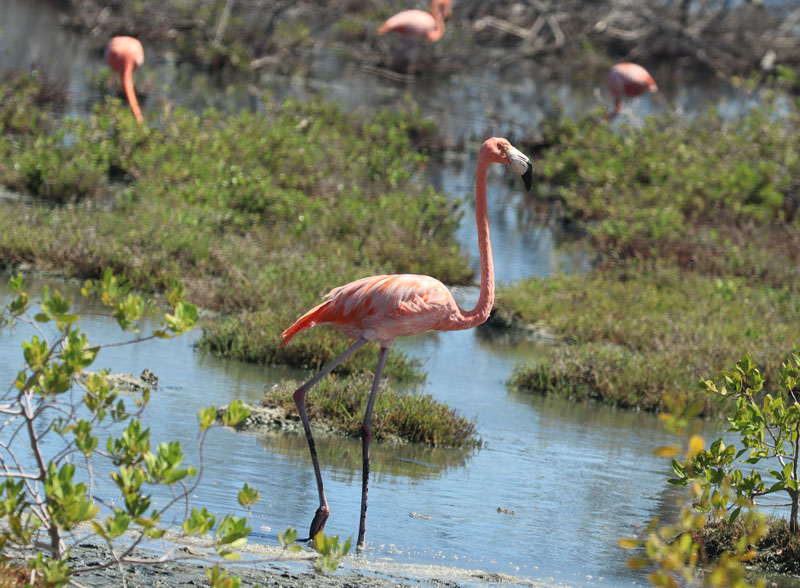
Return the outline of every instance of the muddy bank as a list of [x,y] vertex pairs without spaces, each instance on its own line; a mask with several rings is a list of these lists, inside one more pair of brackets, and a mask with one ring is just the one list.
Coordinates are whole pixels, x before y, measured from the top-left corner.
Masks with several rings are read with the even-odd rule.
[[[501,586],[528,586],[546,588],[557,588],[561,585],[549,580],[536,581],[500,574],[468,569],[371,562],[358,555],[348,555],[335,573],[327,575],[316,574],[311,570],[316,553],[307,549],[295,555],[287,555],[278,547],[251,546],[251,559],[224,566],[230,575],[240,576],[243,586],[262,586],[276,588],[303,588],[311,586],[322,588],[410,588],[414,587],[445,588],[486,585]],[[208,584],[205,570],[211,565],[199,562],[204,553],[195,547],[180,547],[176,552],[176,557],[187,559],[166,564],[155,565],[147,564],[125,565],[124,580],[129,588],[145,587],[176,588],[187,586],[203,586]],[[87,543],[72,550],[71,567],[75,569],[93,566],[108,559],[109,553],[106,545]],[[102,588],[119,586],[123,583],[119,567],[111,567],[80,574],[76,579],[81,585]],[[139,558],[155,558],[156,554],[138,553]],[[262,558],[258,551],[268,551],[267,556]]]

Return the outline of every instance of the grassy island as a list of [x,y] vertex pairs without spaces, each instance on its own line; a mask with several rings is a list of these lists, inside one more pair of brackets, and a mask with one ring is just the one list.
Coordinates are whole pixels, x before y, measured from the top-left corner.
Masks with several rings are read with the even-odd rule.
[[733,119],[713,110],[691,121],[668,115],[648,118],[643,127],[596,125],[591,119],[576,122],[557,118],[543,128],[543,148],[536,163],[539,197],[559,208],[563,221],[583,228],[598,252],[598,262],[588,274],[524,280],[500,290],[494,319],[503,325],[534,324],[553,334],[560,344],[546,349],[544,361],[517,368],[509,383],[519,389],[580,399],[590,399],[621,407],[654,410],[663,409],[665,394],[697,390],[700,378],[736,361],[746,349],[756,363],[774,371],[800,341],[797,328],[800,323],[800,189],[800,118],[796,102],[789,108],[769,102]]

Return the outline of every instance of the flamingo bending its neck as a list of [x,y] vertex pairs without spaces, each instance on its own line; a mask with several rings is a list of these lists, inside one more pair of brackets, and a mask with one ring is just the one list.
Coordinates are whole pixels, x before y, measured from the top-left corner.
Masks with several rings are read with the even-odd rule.
[[425,38],[432,42],[440,41],[445,31],[445,24],[444,20],[452,16],[451,0],[431,0],[430,12],[415,9],[402,11],[386,20],[376,31],[382,35],[391,31],[406,36],[420,38]]
[[494,302],[494,272],[490,241],[486,186],[489,163],[509,164],[523,177],[527,190],[532,186],[532,166],[530,160],[503,138],[491,138],[484,142],[479,152],[476,176],[476,218],[479,243],[481,277],[479,299],[474,309],[466,310],[459,306],[448,289],[439,280],[425,275],[398,274],[367,277],[331,290],[324,301],[307,312],[281,334],[283,346],[299,332],[320,325],[330,325],[356,341],[352,346],[325,366],[322,370],[294,392],[293,397],[301,418],[311,453],[320,503],[310,527],[309,539],[313,539],[324,527],[330,511],[325,495],[315,446],[305,408],[305,395],[308,390],[364,344],[371,341],[380,343],[378,363],[361,427],[363,464],[361,509],[357,549],[364,549],[369,471],[370,427],[371,417],[381,376],[390,347],[397,337],[412,335],[431,330],[447,331],[474,328],[487,320]]
[[636,64],[623,62],[615,65],[611,68],[607,76],[608,86],[614,100],[614,110],[605,115],[606,120],[611,120],[618,115],[622,107],[622,101],[624,97],[631,98],[635,97],[646,91],[653,93],[657,92],[658,88],[652,76],[642,67]]
[[388,32],[394,32],[404,36],[412,38],[415,42],[410,50],[407,69],[409,73],[413,73],[419,48],[419,43],[423,38],[431,42],[438,42],[445,33],[445,19],[452,17],[451,0],[431,0],[430,12],[415,9],[402,11],[387,19],[377,30],[378,34],[382,35]]
[[133,71],[144,63],[144,53],[142,45],[138,39],[128,36],[117,36],[110,39],[105,50],[105,57],[109,66],[120,75],[126,97],[130,105],[133,114],[137,121],[142,122],[142,115],[134,89],[133,82]]

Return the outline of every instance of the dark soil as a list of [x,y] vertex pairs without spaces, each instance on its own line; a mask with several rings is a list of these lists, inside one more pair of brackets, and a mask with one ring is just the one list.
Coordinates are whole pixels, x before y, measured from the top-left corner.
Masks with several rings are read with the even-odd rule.
[[[757,572],[800,576],[800,536],[792,536],[789,530],[787,521],[780,519],[773,519],[768,522],[769,527],[768,534],[756,545],[757,557],[749,563]],[[733,551],[735,544],[743,534],[743,529],[741,523],[737,521],[732,524],[722,521],[714,521],[706,524],[701,533],[704,549],[707,557],[711,560],[716,559],[724,553]]]

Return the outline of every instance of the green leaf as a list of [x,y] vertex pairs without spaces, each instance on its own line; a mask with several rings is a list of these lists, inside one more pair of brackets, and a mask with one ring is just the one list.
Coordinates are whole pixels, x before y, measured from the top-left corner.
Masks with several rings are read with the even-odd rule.
[[217,554],[224,559],[229,560],[237,560],[241,558],[240,554],[234,551],[229,550],[221,548],[217,550]]
[[198,413],[198,419],[201,432],[206,430],[213,426],[216,421],[217,410],[215,406],[211,406],[209,407],[205,407],[200,409]]
[[239,490],[238,497],[238,501],[240,505],[246,508],[250,508],[252,506],[257,503],[260,498],[260,493],[256,490],[250,487],[246,482],[240,491]]
[[223,423],[227,426],[234,426],[240,423],[250,415],[250,411],[240,399],[234,399],[229,404],[223,413],[222,416]]

